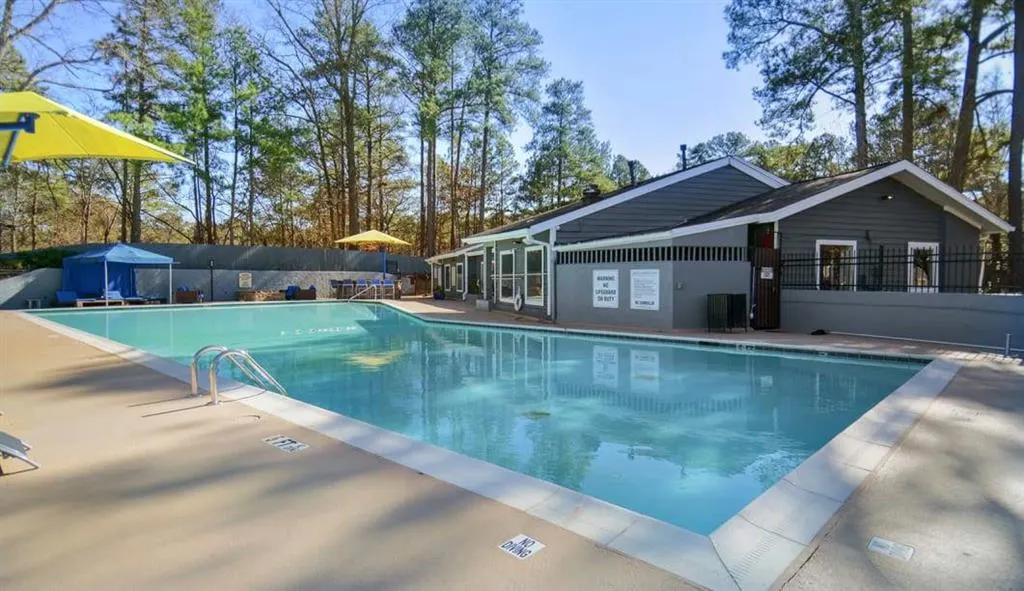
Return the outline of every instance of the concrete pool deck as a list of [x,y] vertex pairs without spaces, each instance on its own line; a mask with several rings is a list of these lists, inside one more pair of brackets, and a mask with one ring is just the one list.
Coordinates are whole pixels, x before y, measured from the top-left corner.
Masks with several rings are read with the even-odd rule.
[[[239,404],[227,404],[215,409],[202,407],[175,381],[4,313],[0,346],[4,363],[1,429],[28,439],[45,468],[0,478],[0,588],[143,586],[151,588],[226,586],[253,588],[529,588],[533,589],[688,588],[674,575],[606,549],[551,524]],[[1007,393],[1022,390],[1020,368],[987,355],[963,355],[966,366],[902,444],[823,531],[782,580],[795,588],[874,587],[903,573],[908,588],[925,586],[916,568],[925,563],[939,582],[985,574],[994,587],[1020,587],[1020,549],[1005,533],[1018,532],[1024,510],[1019,475],[1021,401]],[[941,426],[952,421],[952,433],[972,438],[972,423],[987,425],[964,458],[983,478],[962,478],[965,490],[950,494],[947,471],[937,468],[936,482],[929,482],[931,464],[948,460],[949,449],[922,446],[912,477],[943,495],[978,495],[977,485],[1007,491],[975,532],[973,563],[984,570],[954,568],[943,549],[909,537],[922,529],[921,519],[908,523],[906,511],[890,510],[922,500],[921,489],[874,492],[877,481],[899,481],[906,469],[888,475],[918,431],[934,422]],[[458,306],[405,299],[398,304],[409,311],[467,321],[516,322],[512,316],[481,312],[483,319],[460,312]],[[914,559],[904,563],[866,551],[861,535],[876,535],[916,546]],[[547,549],[527,561],[517,561],[497,551],[496,545],[521,532],[547,543]],[[980,422],[972,410],[933,414],[951,399],[979,395],[978,404],[996,406]],[[259,441],[280,432],[310,444],[311,448],[291,457]],[[890,515],[879,523],[844,534],[851,508],[871,498],[855,521],[867,524],[865,516]],[[925,344],[908,353],[906,344],[843,339],[874,351],[889,346],[906,354],[934,354]],[[758,334],[759,339],[811,346],[822,337]],[[954,515],[930,540],[946,545],[962,524]],[[870,564],[882,579],[850,578]],[[7,460],[9,472],[21,468]]]

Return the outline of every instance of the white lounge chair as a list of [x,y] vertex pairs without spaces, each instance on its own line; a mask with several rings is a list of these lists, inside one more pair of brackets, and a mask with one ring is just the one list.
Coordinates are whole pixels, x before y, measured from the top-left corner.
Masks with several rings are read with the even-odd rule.
[[[28,458],[27,453],[32,447],[25,442],[4,432],[0,432],[0,458],[6,458],[11,457],[16,458],[30,465],[35,468],[41,468],[40,464]],[[0,475],[3,474],[2,466],[0,466]]]

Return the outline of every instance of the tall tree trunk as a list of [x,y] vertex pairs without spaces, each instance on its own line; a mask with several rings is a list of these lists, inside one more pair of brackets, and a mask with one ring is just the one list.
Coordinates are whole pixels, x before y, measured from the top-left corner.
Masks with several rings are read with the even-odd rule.
[[901,74],[902,96],[901,155],[904,160],[912,161],[914,157],[914,133],[915,129],[914,116],[914,96],[913,92],[914,76],[913,23],[913,5],[912,0],[904,0],[901,12],[902,38]]
[[204,173],[203,178],[206,204],[205,205],[206,231],[207,243],[212,244],[217,244],[214,196],[212,185],[211,157],[210,150],[210,129],[206,127],[203,134],[203,151]]
[[846,4],[848,12],[850,29],[849,34],[849,41],[850,61],[853,71],[855,147],[855,163],[858,168],[865,168],[868,164],[867,119],[866,104],[866,64],[864,44],[864,35],[863,8],[860,0],[847,0]]
[[1010,224],[1014,225],[1015,229],[1009,236],[1010,269],[1014,287],[1018,290],[1024,289],[1024,216],[1022,216],[1022,200],[1024,196],[1022,192],[1022,158],[1024,158],[1024,0],[1014,0],[1014,16],[1013,91],[1011,121],[1011,133],[1009,151],[1009,193],[1008,200]]
[[141,219],[142,201],[141,180],[142,182],[142,162],[137,161],[133,163],[132,180],[132,204],[130,234],[130,241],[134,243],[138,243],[142,242],[142,223]]
[[129,196],[130,183],[129,178],[129,164],[127,160],[122,160],[122,170],[120,186],[121,192],[121,220],[119,241],[123,243],[128,241],[129,232],[128,231],[130,211]]
[[358,213],[359,202],[358,187],[358,171],[356,165],[355,140],[355,103],[352,96],[351,87],[351,77],[346,74],[343,81],[343,85],[345,109],[344,125],[345,129],[345,140],[348,195],[348,216],[349,235],[360,233],[360,221]]
[[238,139],[240,134],[238,93],[239,79],[238,65],[234,64],[232,68],[232,105],[233,109],[232,118],[232,149],[233,153],[232,168],[232,176],[229,193],[229,209],[227,235],[227,244],[234,245],[234,230],[236,222],[238,172],[238,167],[240,148]]
[[489,155],[490,111],[488,103],[488,99],[485,98],[485,104],[483,116],[482,135],[481,161],[480,184],[480,193],[478,206],[476,231],[479,232],[483,231],[485,225],[486,199],[488,192],[488,188],[487,183],[488,179],[489,163],[488,159]]
[[[367,125],[366,130],[366,162],[367,178],[366,201],[366,217],[365,226],[367,230],[372,228],[372,221],[373,217],[372,213],[373,191],[373,159],[374,137],[372,132],[373,124],[373,118],[371,110],[371,96],[372,92],[370,76],[368,72],[365,86],[366,94]],[[382,215],[382,211],[378,211],[378,216]]]
[[254,178],[254,148],[253,135],[252,114],[251,109],[247,122],[247,129],[248,135],[247,148],[248,152],[247,163],[247,173],[248,177],[247,182],[246,225],[249,246],[255,244],[254,207],[255,201]]
[[[453,199],[452,218],[453,218],[451,242],[451,249],[453,250],[458,247],[457,237],[458,237],[455,226],[455,220],[457,217],[457,213],[455,205],[458,203],[459,195],[462,143],[465,128],[466,112],[465,103],[460,108],[460,112],[457,135],[455,142],[455,150],[453,172],[453,182],[452,189]],[[467,213],[471,206],[471,199],[467,199]]]
[[975,110],[977,102],[976,92],[982,47],[981,39],[981,27],[986,8],[990,0],[970,0],[970,13],[967,25],[967,49],[964,70],[964,76],[952,158],[950,165],[948,183],[961,192],[966,184],[967,167],[974,127]]
[[419,220],[418,228],[419,248],[421,254],[425,253],[426,237],[425,227],[426,223],[425,175],[425,145],[423,131],[421,122],[419,137]]

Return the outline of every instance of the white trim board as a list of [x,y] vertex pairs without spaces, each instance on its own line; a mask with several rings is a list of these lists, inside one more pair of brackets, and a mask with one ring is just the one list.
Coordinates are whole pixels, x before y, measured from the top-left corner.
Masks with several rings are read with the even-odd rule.
[[[219,387],[237,397],[236,401],[445,482],[496,501],[573,532],[597,544],[662,569],[707,588],[750,591],[768,589],[799,556],[816,547],[821,529],[867,476],[871,475],[960,369],[956,361],[939,358],[928,365],[707,537],[580,493],[296,400],[223,378],[218,380]],[[189,370],[184,365],[24,312],[15,313],[28,321],[189,384]],[[474,324],[419,319],[425,323]],[[559,331],[567,333],[592,333],[597,331]]]
[[[978,229],[983,233],[1012,232],[1014,227],[983,207],[917,166],[907,161],[900,161],[774,211],[737,217],[701,224],[682,226],[669,230],[631,235],[557,246],[556,251],[587,250],[665,240],[708,232],[747,224],[776,222],[878,181],[891,177],[904,184],[925,198],[942,206],[944,210]],[[954,208],[928,195],[923,189],[929,189],[950,200],[960,207]],[[972,220],[964,210],[977,217]],[[989,229],[983,228],[987,222]]]

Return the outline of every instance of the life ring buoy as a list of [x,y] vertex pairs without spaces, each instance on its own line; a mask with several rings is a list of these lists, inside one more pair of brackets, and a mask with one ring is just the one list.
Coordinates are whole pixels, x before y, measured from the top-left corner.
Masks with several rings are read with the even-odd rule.
[[523,307],[523,299],[521,294],[517,293],[514,298],[513,302],[514,310],[517,312],[521,311]]

